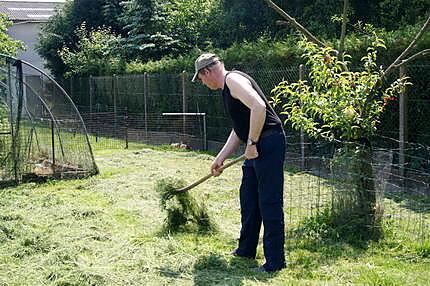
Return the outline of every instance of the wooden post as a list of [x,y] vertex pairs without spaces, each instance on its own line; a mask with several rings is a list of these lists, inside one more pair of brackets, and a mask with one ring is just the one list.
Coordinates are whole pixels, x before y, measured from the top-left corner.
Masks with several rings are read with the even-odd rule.
[[[405,178],[405,162],[406,164],[405,155],[405,144],[407,140],[407,96],[406,91],[404,88],[399,96],[399,175],[401,179],[401,184],[404,188]],[[400,78],[404,77],[406,73],[405,68],[402,64],[400,67]]]
[[[300,167],[301,165],[301,170],[304,170],[305,168],[305,145],[304,132],[302,128],[300,131],[300,142],[301,156]],[[302,63],[299,67],[299,79],[300,81],[304,80],[304,66]]]

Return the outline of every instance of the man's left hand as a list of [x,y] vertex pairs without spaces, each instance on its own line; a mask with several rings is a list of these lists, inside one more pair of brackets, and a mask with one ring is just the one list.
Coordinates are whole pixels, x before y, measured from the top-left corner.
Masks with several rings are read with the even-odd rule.
[[259,156],[256,145],[247,145],[246,149],[245,150],[245,155],[246,159],[254,159],[258,157]]

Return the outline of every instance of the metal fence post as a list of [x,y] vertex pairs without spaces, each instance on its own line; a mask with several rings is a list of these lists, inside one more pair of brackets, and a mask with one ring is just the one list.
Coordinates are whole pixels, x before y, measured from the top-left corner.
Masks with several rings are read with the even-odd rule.
[[55,154],[55,140],[54,123],[54,118],[51,118],[51,140],[52,156],[52,165],[54,169],[55,163],[55,159],[56,161]]
[[[13,109],[13,103],[12,84],[12,73],[11,64],[8,60],[7,65],[8,68],[7,73],[8,71],[7,78],[8,91],[7,96],[7,101],[10,107],[9,115],[9,119],[12,139],[12,146],[13,148],[14,132],[15,127],[14,124],[14,119],[13,114],[14,116]],[[12,147],[13,159],[14,157],[14,150]]]
[[208,150],[207,145],[207,135],[206,118],[206,113],[204,113],[203,118],[203,139],[204,147],[203,145],[204,151],[207,151]]
[[[182,83],[182,113],[186,113],[186,86],[185,88],[186,73],[184,70],[181,75]],[[185,136],[186,132],[186,117],[184,114],[183,119],[183,133]]]
[[[399,96],[399,174],[401,181],[402,187],[404,187],[405,180],[405,143],[407,140],[407,96],[406,91],[404,88]],[[406,74],[404,66],[400,66],[399,73],[400,78],[404,77]]]
[[116,77],[118,77],[114,74],[113,73],[111,85],[112,91],[113,100],[114,110],[114,133],[115,137],[116,137],[118,133],[117,114],[117,107],[116,84]]
[[[305,145],[304,132],[302,128],[300,131],[300,140],[301,158],[301,170],[304,170],[305,168]],[[304,66],[302,63],[299,67],[299,80],[302,81],[304,80]]]
[[[93,124],[92,107],[92,99],[94,90],[93,87],[93,77],[91,74],[89,77],[89,104],[90,122],[89,127],[90,125],[89,132],[92,133],[92,128],[91,128]],[[82,85],[81,86],[82,88]]]
[[73,92],[74,94],[73,89],[73,76],[71,76],[70,79],[70,97],[77,102],[77,99],[73,97]]
[[[96,138],[96,142],[98,142],[99,133],[98,120],[97,121],[95,134]],[[98,102],[96,105],[96,109],[97,117],[96,117],[97,119],[99,115],[100,117],[100,105]]]
[[[16,90],[18,102],[17,101],[16,119],[16,123],[14,133],[12,133],[12,155],[14,162],[13,161],[14,178],[16,183],[20,182],[21,176],[21,166],[19,162],[21,158],[20,149],[20,142],[21,136],[20,131],[20,127],[24,96],[24,76],[23,71],[22,64],[21,60],[16,60],[14,64],[13,64],[16,68]],[[11,105],[11,112],[13,112],[13,105]],[[11,121],[12,126],[14,121]],[[12,93],[10,93],[11,97],[12,99]],[[9,85],[9,89],[12,87]]]
[[125,147],[127,150],[129,146],[128,137],[128,109],[129,108],[125,107],[125,114],[124,118],[125,122]]
[[147,111],[147,100],[149,88],[149,81],[148,74],[146,71],[144,74],[144,112],[145,130],[145,140],[148,140],[148,132]]

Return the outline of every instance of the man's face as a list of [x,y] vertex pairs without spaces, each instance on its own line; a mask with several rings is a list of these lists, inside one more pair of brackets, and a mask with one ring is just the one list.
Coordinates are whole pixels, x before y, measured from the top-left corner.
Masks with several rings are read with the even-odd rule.
[[215,79],[213,71],[211,71],[207,69],[204,69],[199,72],[198,77],[201,82],[209,88],[213,90],[214,90],[218,89],[215,82],[214,77]]

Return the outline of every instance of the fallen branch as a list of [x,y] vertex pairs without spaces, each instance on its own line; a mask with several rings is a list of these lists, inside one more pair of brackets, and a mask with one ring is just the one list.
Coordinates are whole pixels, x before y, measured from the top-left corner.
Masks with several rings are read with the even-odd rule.
[[297,29],[302,32],[307,39],[312,42],[322,47],[328,47],[323,42],[319,40],[309,31],[305,28],[292,17],[284,11],[278,6],[270,0],[264,0],[265,2],[279,14],[284,18],[292,25]]

